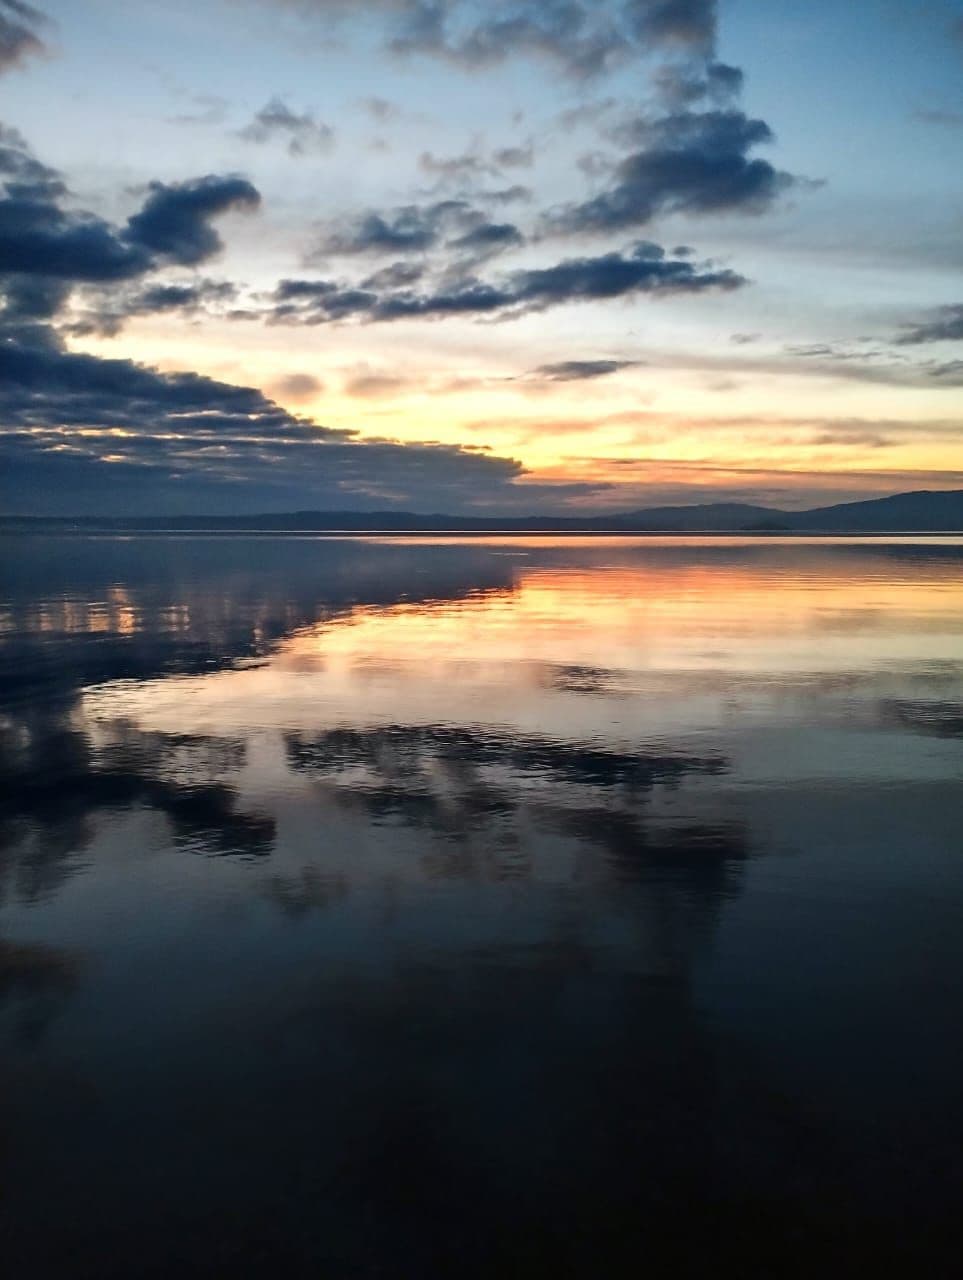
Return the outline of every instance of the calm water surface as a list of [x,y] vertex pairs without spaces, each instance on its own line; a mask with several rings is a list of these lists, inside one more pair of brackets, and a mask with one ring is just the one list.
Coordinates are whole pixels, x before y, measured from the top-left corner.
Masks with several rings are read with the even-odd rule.
[[963,1166],[963,540],[92,538],[21,537],[0,544],[0,1237],[7,1276],[587,1277],[701,1274],[738,1264],[745,1276],[844,1274],[881,1259],[951,1275]]

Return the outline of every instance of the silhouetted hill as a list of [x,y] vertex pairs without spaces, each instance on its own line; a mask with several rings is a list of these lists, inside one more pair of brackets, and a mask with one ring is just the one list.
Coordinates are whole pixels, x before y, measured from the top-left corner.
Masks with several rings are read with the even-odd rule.
[[874,500],[848,503],[794,513],[789,518],[789,527],[802,531],[814,530],[867,532],[878,531],[894,532],[899,531],[963,531],[963,490],[950,491],[917,491]]
[[331,511],[306,511],[238,516],[117,517],[97,518],[0,517],[0,529],[11,531],[81,531],[106,530],[235,532],[239,531],[312,532],[533,532],[705,532],[724,533],[747,532],[819,532],[858,533],[963,531],[963,490],[947,491],[921,491],[818,508],[800,512],[736,503],[722,503],[663,507],[593,516],[462,516],[440,513]]
[[717,503],[691,506],[675,506],[643,509],[610,517],[606,523],[614,527],[624,527],[639,530],[678,531],[739,531],[766,521],[782,521],[787,513],[776,509],[746,504]]

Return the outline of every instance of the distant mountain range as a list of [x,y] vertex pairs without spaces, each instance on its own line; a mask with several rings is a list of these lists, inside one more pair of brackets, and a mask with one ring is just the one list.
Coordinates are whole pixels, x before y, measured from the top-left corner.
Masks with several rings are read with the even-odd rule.
[[553,516],[489,517],[385,511],[305,511],[238,516],[122,517],[0,517],[0,529],[8,531],[75,530],[187,531],[366,532],[516,532],[761,533],[841,533],[950,532],[963,531],[963,491],[923,491],[792,512],[755,505],[727,503],[664,507],[595,516]]

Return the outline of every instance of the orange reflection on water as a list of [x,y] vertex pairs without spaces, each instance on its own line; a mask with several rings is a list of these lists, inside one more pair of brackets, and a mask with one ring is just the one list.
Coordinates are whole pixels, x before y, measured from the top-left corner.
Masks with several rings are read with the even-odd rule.
[[937,559],[867,555],[865,545],[724,540],[497,540],[483,543],[512,559],[507,586],[457,598],[355,608],[287,637],[263,666],[99,691],[87,704],[98,715],[132,715],[153,729],[218,731],[354,723],[472,722],[505,725],[524,733],[536,727],[568,736],[632,735],[644,713],[647,728],[716,725],[734,690],[798,695],[807,683],[872,679],[880,689],[908,667],[930,673],[957,666],[963,654],[963,580]]

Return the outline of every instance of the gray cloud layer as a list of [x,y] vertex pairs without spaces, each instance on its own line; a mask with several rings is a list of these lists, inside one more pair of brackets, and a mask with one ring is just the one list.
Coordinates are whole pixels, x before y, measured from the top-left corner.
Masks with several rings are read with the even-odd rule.
[[[366,11],[379,10],[386,22],[385,45],[397,55],[435,57],[469,69],[487,68],[519,55],[543,57],[561,66],[566,73],[581,80],[602,74],[638,56],[666,50],[686,56],[709,57],[715,49],[716,0],[484,0],[369,0]],[[359,12],[352,0],[265,0],[324,19],[348,19]]]
[[940,341],[963,341],[963,303],[940,307],[931,320],[908,326],[906,330],[896,341],[901,345],[912,345]]
[[533,376],[539,379],[556,382],[585,381],[607,376],[637,365],[638,361],[607,359],[595,359],[591,360],[569,360],[542,365],[533,370]]
[[747,282],[732,270],[701,267],[687,259],[669,258],[659,246],[642,241],[628,251],[568,259],[546,267],[516,270],[491,283],[470,275],[457,279],[451,287],[418,293],[406,287],[384,293],[323,280],[290,279],[282,281],[275,292],[271,317],[275,322],[319,324],[348,319],[380,321],[451,316],[509,316],[544,310],[569,302],[607,300],[641,294],[660,295],[734,290]]
[[[7,512],[98,513],[107,501],[112,511],[132,513],[308,507],[334,508],[443,507],[468,510],[501,505],[524,507],[525,497],[515,486],[525,469],[515,460],[457,446],[361,440],[354,432],[326,429],[288,413],[255,389],[227,384],[193,373],[165,373],[125,360],[110,360],[9,337],[0,347],[0,503]],[[601,486],[559,485],[542,488],[543,497],[560,501],[574,493],[593,492]]]

